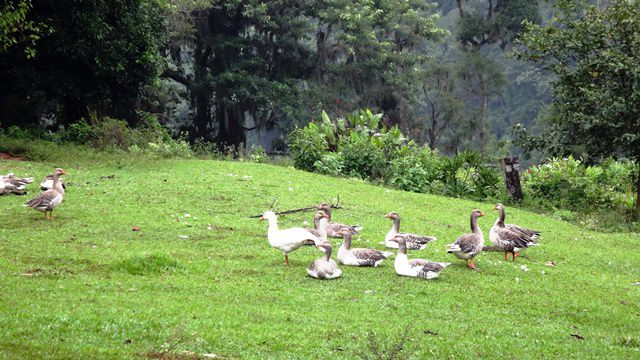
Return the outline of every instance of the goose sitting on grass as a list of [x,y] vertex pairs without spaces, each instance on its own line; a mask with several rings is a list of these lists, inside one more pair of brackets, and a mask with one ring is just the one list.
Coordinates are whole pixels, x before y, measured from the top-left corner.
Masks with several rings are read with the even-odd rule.
[[493,208],[499,212],[499,216],[494,225],[491,229],[489,239],[496,247],[504,251],[504,260],[507,260],[507,254],[511,253],[513,262],[519,256],[521,251],[529,247],[538,245],[533,239],[534,235],[536,238],[541,232],[520,227],[516,225],[504,224],[505,216],[504,206],[499,203]]
[[324,252],[324,256],[321,258],[314,261],[307,270],[308,275],[314,278],[319,279],[332,279],[337,278],[341,276],[342,272],[338,267],[334,260],[331,259],[332,248],[331,243],[325,242],[317,245],[318,249]]
[[332,221],[331,220],[331,213],[332,209],[330,204],[325,203],[316,206],[317,209],[325,212],[328,216],[328,221],[325,226],[326,231],[328,236],[334,238],[341,238],[340,231],[343,230],[348,230],[351,235],[357,235],[360,230],[362,230],[362,227],[358,225],[347,225]]
[[393,220],[392,226],[391,228],[385,237],[385,245],[389,248],[399,248],[398,242],[390,241],[397,236],[401,236],[405,238],[406,245],[407,249],[412,250],[423,250],[428,244],[428,243],[436,240],[436,237],[432,236],[418,235],[410,233],[400,233],[400,217],[398,213],[394,212],[391,212],[384,216]]
[[49,211],[49,220],[53,220],[52,212],[63,200],[65,191],[59,180],[59,176],[67,174],[63,169],[59,168],[55,170],[53,177],[53,184],[52,189],[45,191],[23,205],[32,208],[36,210],[44,212],[46,219]]
[[[40,186],[41,190],[45,191],[51,189],[53,186],[53,174],[50,174],[45,176],[45,178],[41,181]],[[59,179],[60,182],[63,188],[66,189],[63,179]]]
[[479,210],[477,209],[472,211],[470,218],[471,233],[460,236],[454,243],[446,245],[448,253],[453,253],[457,258],[466,260],[467,266],[472,269],[476,269],[473,261],[474,257],[481,252],[484,244],[484,239],[483,234],[477,223],[478,218],[485,215]]
[[443,269],[451,264],[447,262],[433,262],[422,259],[415,259],[409,260],[407,256],[407,247],[405,238],[402,236],[397,236],[390,240],[398,244],[398,253],[396,256],[394,263],[394,267],[397,274],[402,276],[415,277],[428,280],[436,278]]
[[347,229],[342,229],[337,233],[343,237],[343,242],[338,251],[337,257],[340,264],[354,266],[372,266],[376,267],[382,263],[385,259],[389,258],[392,254],[391,252],[384,252],[376,249],[356,248],[351,248],[352,233]]
[[289,265],[288,254],[304,245],[314,245],[322,243],[317,235],[309,231],[310,229],[297,227],[279,230],[277,222],[277,217],[275,213],[271,211],[265,211],[259,221],[268,220],[269,223],[267,236],[269,243],[272,247],[281,250],[284,254],[285,265]]
[[0,176],[0,195],[8,194],[13,193],[18,195],[22,195],[26,194],[26,186],[35,180],[32,178],[17,178],[12,172],[4,176]]

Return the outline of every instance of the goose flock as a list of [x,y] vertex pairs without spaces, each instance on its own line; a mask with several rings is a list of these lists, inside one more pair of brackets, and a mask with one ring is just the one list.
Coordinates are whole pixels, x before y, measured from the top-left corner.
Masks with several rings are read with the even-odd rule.
[[[288,257],[291,252],[306,245],[314,246],[323,252],[323,256],[312,263],[307,269],[308,276],[318,279],[334,279],[343,275],[338,265],[368,267],[377,267],[392,256],[392,252],[377,249],[359,248],[352,248],[352,237],[361,231],[362,227],[355,225],[345,225],[331,220],[331,205],[323,203],[316,206],[313,222],[314,228],[296,227],[281,230],[278,226],[277,214],[272,211],[265,211],[260,219],[269,221],[267,236],[270,245],[284,253],[285,264],[289,265]],[[429,280],[437,278],[442,271],[452,263],[431,261],[424,259],[409,259],[407,250],[424,250],[429,243],[436,241],[436,237],[403,232],[400,232],[400,215],[396,212],[391,212],[383,217],[393,220],[392,226],[387,234],[383,243],[387,248],[398,249],[394,262],[394,269],[397,275]],[[505,210],[503,205],[499,203],[493,209],[498,211],[498,218],[490,231],[490,241],[499,250],[504,252],[504,259],[507,260],[507,254],[512,253],[512,262],[526,248],[538,245],[535,240],[540,236],[540,232],[511,224],[505,224]],[[484,236],[478,224],[478,218],[486,215],[481,210],[475,209],[470,214],[470,233],[461,235],[453,243],[446,245],[447,252],[465,261],[468,268],[476,269],[473,259],[483,250]],[[331,258],[333,246],[327,238],[341,238],[342,242],[337,253],[338,264]]]
[[[53,174],[47,175],[40,185],[41,189],[44,191],[23,205],[34,209],[43,212],[46,219],[53,220],[53,211],[63,200],[65,191],[65,187],[60,176],[67,174],[63,169],[57,168]],[[26,194],[26,186],[35,180],[32,178],[18,178],[12,173],[0,177],[0,195],[11,194],[22,195]]]
[[[314,246],[323,252],[323,256],[312,263],[307,270],[309,276],[319,279],[332,279],[340,277],[342,273],[337,264],[331,257],[334,248],[328,238],[339,238],[343,240],[337,252],[338,263],[346,266],[377,267],[392,256],[392,252],[375,249],[352,247],[353,236],[358,235],[362,228],[358,225],[346,225],[332,220],[332,206],[326,203],[316,205],[316,211],[313,218],[314,227],[295,227],[284,229],[279,229],[277,215],[272,211],[265,211],[259,220],[268,220],[267,238],[270,245],[283,252],[285,265],[289,265],[289,254],[305,245]],[[435,262],[423,259],[409,259],[407,250],[422,250],[436,240],[436,236],[414,234],[400,231],[400,215],[393,211],[383,216],[392,220],[392,225],[385,237],[383,244],[388,248],[397,250],[394,266],[395,271],[398,275],[430,280],[438,277],[441,271],[452,264],[445,262]],[[515,261],[522,251],[530,247],[538,245],[536,241],[540,235],[540,231],[524,228],[517,225],[505,223],[505,206],[499,203],[494,208],[498,213],[498,217],[490,231],[489,239],[496,249],[503,252],[505,261],[511,253],[511,260]],[[470,213],[470,232],[459,237],[453,243],[446,245],[447,252],[465,261],[468,268],[475,269],[474,258],[483,250],[484,236],[478,224],[478,218],[486,215],[480,210],[476,209]],[[53,220],[53,211],[64,199],[65,187],[60,176],[67,174],[64,169],[58,168],[53,174],[47,175],[40,185],[43,192],[27,202],[23,205],[44,213],[46,219]],[[28,184],[33,182],[34,178],[18,178],[12,173],[0,177],[0,195],[11,194],[24,195]]]

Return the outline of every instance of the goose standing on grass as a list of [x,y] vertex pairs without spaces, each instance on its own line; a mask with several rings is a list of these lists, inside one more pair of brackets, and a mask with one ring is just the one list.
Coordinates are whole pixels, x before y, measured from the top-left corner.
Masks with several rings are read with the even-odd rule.
[[409,233],[403,233],[399,232],[400,226],[400,217],[398,213],[394,212],[391,212],[384,216],[393,220],[392,226],[391,228],[385,237],[385,245],[389,248],[399,248],[398,242],[390,241],[397,236],[401,236],[405,238],[406,245],[407,249],[412,250],[420,250],[425,249],[429,242],[437,240],[437,238],[433,236],[418,235]]
[[382,263],[385,259],[389,258],[392,254],[391,252],[384,252],[376,249],[356,248],[351,248],[352,233],[347,229],[342,229],[337,233],[343,237],[343,242],[338,251],[337,257],[340,264],[354,266],[372,266],[376,267]]
[[504,207],[501,203],[497,203],[493,209],[499,211],[499,220],[503,226],[505,228],[516,233],[528,236],[532,240],[536,240],[540,236],[541,232],[536,230],[529,229],[512,224],[504,224],[505,218],[505,212]]
[[265,211],[259,221],[268,220],[269,225],[267,237],[270,245],[274,248],[281,250],[284,254],[285,264],[289,265],[288,254],[304,245],[315,245],[321,242],[317,235],[311,233],[308,229],[297,227],[280,230],[277,223],[277,217],[275,213],[271,211]]
[[516,225],[504,224],[505,216],[504,206],[499,203],[493,208],[499,212],[499,216],[494,225],[490,231],[490,241],[498,248],[504,251],[504,260],[507,260],[507,254],[511,253],[513,262],[519,256],[521,251],[529,247],[539,245],[533,240],[532,236],[538,236],[540,232],[533,230],[522,228]]
[[451,264],[447,262],[433,262],[422,259],[415,259],[409,260],[407,254],[407,247],[405,238],[402,236],[397,236],[389,240],[398,243],[398,252],[394,261],[394,267],[397,274],[402,276],[415,277],[428,280],[436,278],[443,269]]
[[17,178],[12,172],[4,176],[0,176],[0,195],[8,194],[13,193],[18,195],[22,195],[26,194],[26,186],[35,180],[32,178]]
[[65,191],[59,180],[59,176],[67,174],[63,169],[57,168],[53,175],[53,184],[52,189],[45,191],[23,205],[32,208],[36,210],[44,212],[46,219],[49,211],[49,220],[53,220],[52,212],[63,200]]
[[314,228],[304,228],[313,234],[317,236],[320,242],[328,242],[327,238],[328,234],[326,229],[327,227],[329,216],[325,212],[321,211],[317,211],[314,215],[313,224],[314,222]]
[[328,216],[328,221],[325,226],[327,234],[327,236],[334,238],[341,238],[340,231],[343,230],[347,230],[353,235],[357,235],[360,230],[362,230],[362,227],[358,225],[347,225],[331,221],[331,205],[325,203],[316,206],[317,209],[325,212]]
[[484,239],[483,234],[477,223],[478,218],[485,215],[479,210],[477,209],[472,211],[470,219],[471,233],[460,236],[454,243],[446,245],[448,253],[453,253],[457,258],[466,260],[468,268],[475,269],[475,266],[473,262],[474,257],[481,252],[484,244]]
[[321,258],[314,261],[307,270],[308,275],[314,278],[319,279],[332,279],[337,278],[341,276],[342,272],[338,267],[334,260],[331,259],[332,248],[331,243],[325,242],[317,245],[318,249],[324,252],[324,256]]

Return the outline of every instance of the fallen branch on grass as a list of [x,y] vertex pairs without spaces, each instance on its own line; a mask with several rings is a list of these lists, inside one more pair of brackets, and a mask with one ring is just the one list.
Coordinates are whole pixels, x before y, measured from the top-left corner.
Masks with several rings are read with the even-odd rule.
[[[317,206],[310,206],[308,207],[298,208],[294,209],[277,212],[275,211],[273,212],[277,215],[291,214],[292,213],[303,212],[313,210],[317,210]],[[343,209],[343,207],[338,205],[340,200],[339,195],[337,195],[337,200],[335,205],[333,204],[330,205],[331,209]],[[276,198],[272,203],[270,207],[273,211],[274,206],[277,202]],[[249,217],[251,218],[258,218],[262,216],[262,214],[258,214],[260,215],[255,215]]]

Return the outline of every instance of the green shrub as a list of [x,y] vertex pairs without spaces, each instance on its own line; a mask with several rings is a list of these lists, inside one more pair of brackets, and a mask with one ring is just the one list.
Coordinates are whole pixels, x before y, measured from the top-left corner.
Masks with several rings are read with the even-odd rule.
[[365,131],[353,131],[348,137],[342,138],[338,146],[338,149],[344,164],[343,172],[351,176],[371,180],[383,178],[386,166],[385,155],[382,148],[375,140],[375,137],[367,135]]
[[289,147],[294,160],[294,167],[307,171],[314,171],[314,164],[321,159],[323,154],[328,150],[326,137],[321,132],[317,125],[313,123],[309,123],[305,128],[298,128],[291,133],[289,137]]
[[341,174],[344,168],[344,164],[342,159],[340,153],[327,153],[322,156],[322,158],[314,163],[314,167],[316,172],[327,175],[337,176]]

